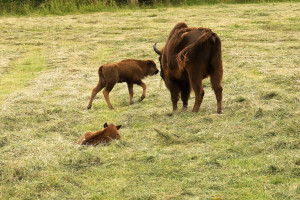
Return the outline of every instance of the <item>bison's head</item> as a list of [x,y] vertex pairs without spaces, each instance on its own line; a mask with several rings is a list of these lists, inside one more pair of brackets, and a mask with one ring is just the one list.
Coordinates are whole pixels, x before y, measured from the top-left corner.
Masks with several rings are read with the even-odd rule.
[[165,79],[165,75],[162,64],[162,51],[158,50],[156,46],[157,43],[156,42],[153,46],[154,51],[159,55],[160,68],[161,68],[160,76],[161,76],[164,81]]
[[153,75],[157,74],[159,71],[156,66],[155,62],[152,60],[147,60],[147,74],[152,76]]

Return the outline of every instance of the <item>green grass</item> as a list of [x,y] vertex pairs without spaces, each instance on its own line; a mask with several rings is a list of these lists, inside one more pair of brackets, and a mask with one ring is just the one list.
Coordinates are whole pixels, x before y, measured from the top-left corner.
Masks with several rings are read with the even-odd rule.
[[24,57],[20,58],[18,58],[10,62],[8,66],[1,68],[1,74],[0,92],[1,90],[0,97],[0,102],[8,95],[12,92],[21,89],[32,81],[37,74],[44,69],[46,63],[44,57],[37,51],[32,50],[29,54],[28,52]]
[[[218,5],[119,11],[79,15],[36,17],[0,17],[0,64],[0,199],[238,199],[300,199],[300,190],[299,89],[300,72],[299,63],[299,3],[281,3],[277,4]],[[152,59],[158,63],[157,55],[152,51],[152,45],[157,41],[159,48],[163,45],[172,27],[179,21],[185,21],[188,25],[208,27],[214,30],[222,40],[224,72],[224,114],[216,115],[216,99],[207,79],[204,84],[205,94],[199,113],[191,113],[194,98],[192,94],[187,112],[177,111],[173,113],[169,92],[158,75],[146,78],[147,96],[142,103],[136,102],[143,90],[135,85],[134,105],[129,105],[129,97],[126,84],[117,84],[110,95],[115,110],[109,110],[100,91],[91,110],[86,110],[91,90],[98,81],[97,68],[103,64],[127,58]],[[100,130],[105,122],[123,125],[120,131],[122,139],[107,146],[87,147],[75,144],[84,132]]]

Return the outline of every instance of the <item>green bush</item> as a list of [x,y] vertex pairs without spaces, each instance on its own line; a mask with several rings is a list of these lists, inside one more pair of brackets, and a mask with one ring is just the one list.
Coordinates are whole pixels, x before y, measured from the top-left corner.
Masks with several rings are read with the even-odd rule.
[[7,14],[25,15],[30,13],[49,14],[59,14],[79,12],[90,12],[101,11],[121,7],[134,5],[134,7],[139,6],[146,6],[169,5],[194,5],[205,4],[228,3],[253,3],[270,2],[274,2],[291,1],[289,0],[0,0],[0,15]]

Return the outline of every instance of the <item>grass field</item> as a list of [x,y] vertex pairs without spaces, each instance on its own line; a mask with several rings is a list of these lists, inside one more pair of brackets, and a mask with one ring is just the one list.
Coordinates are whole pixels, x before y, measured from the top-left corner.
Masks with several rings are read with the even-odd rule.
[[[280,4],[218,5],[134,10],[78,15],[35,17],[0,17],[0,199],[189,199],[256,199],[300,199],[300,62],[300,3],[278,3]],[[101,91],[96,99],[91,110],[86,110],[91,90],[98,81],[97,70],[100,65],[128,58],[153,59],[158,63],[157,55],[152,51],[152,45],[157,41],[159,47],[163,46],[169,32],[176,23],[183,21],[191,26],[209,27],[219,35],[222,41],[224,73],[223,89],[224,93],[223,115],[216,114],[216,99],[207,79],[204,84],[206,92],[199,113],[190,112],[195,101],[192,94],[187,113],[180,110],[173,113],[169,92],[158,75],[146,78],[147,96],[143,102],[136,102],[143,90],[135,85],[134,105],[129,105],[129,97],[126,84],[117,84],[110,95],[114,110],[109,110]],[[100,130],[105,122],[123,125],[120,131],[122,139],[107,146],[88,147],[76,145],[77,140],[84,132]]]

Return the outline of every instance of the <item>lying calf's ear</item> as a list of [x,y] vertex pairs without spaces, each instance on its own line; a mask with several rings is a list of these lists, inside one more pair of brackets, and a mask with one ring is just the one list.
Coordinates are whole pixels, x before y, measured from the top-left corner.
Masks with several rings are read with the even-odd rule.
[[117,126],[116,127],[118,131],[120,129],[122,125],[119,125]]
[[147,64],[151,64],[151,61],[149,60],[148,59]]
[[108,124],[106,123],[104,123],[104,128],[108,127]]

